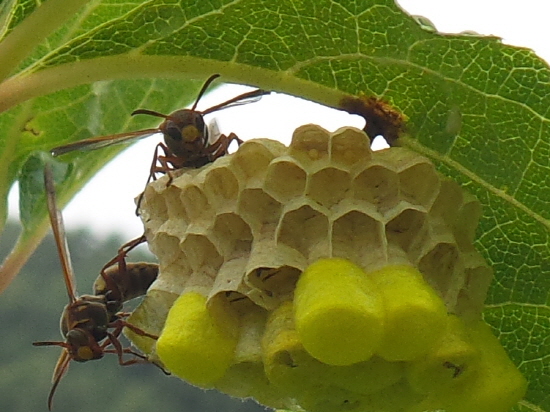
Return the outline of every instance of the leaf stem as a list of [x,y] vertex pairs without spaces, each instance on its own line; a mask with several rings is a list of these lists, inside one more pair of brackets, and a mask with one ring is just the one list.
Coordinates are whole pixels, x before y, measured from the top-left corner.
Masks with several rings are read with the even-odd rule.
[[24,58],[39,44],[45,40],[48,36],[62,25],[90,0],[49,0],[43,2],[24,20],[11,31],[0,44],[0,81],[6,79],[17,67]]
[[[126,54],[92,59],[68,63],[38,71],[22,77],[14,76],[0,84],[0,113],[11,107],[30,99],[64,89],[103,80],[107,80],[156,77],[189,79],[194,78],[203,80],[209,73],[221,73],[224,81],[245,84],[252,81],[254,85],[267,90],[279,91],[309,99],[333,107],[338,107],[338,102],[346,94],[339,90],[321,85],[315,82],[300,78],[289,72],[275,72],[261,68],[228,62],[217,61],[187,56],[147,56],[135,54]],[[205,73],[205,67],[210,71]]]
[[30,256],[35,250],[45,235],[49,227],[47,219],[44,217],[39,225],[30,234],[24,230],[18,238],[17,243],[0,267],[0,294],[4,291],[19,272]]

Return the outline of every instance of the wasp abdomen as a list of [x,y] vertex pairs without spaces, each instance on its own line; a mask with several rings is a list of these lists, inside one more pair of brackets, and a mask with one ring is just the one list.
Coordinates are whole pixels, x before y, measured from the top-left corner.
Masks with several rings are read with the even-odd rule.
[[120,271],[118,265],[112,266],[105,270],[103,275],[100,274],[94,283],[94,295],[105,295],[110,299],[116,300],[122,303],[143,295],[144,295],[150,286],[157,277],[158,273],[158,265],[151,263],[140,262],[138,263],[130,263],[126,264],[126,271]]

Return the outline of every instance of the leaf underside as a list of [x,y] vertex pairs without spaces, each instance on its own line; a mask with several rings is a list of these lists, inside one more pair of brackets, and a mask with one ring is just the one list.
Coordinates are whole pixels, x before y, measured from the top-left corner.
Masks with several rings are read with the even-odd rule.
[[[138,107],[167,113],[191,103],[202,81],[216,71],[225,80],[288,93],[335,107],[345,95],[377,96],[390,104],[407,119],[407,133],[399,142],[431,158],[443,173],[460,182],[485,205],[478,233],[478,247],[495,269],[495,279],[489,293],[485,314],[512,358],[530,382],[526,400],[515,408],[519,411],[550,410],[550,343],[549,272],[550,182],[549,146],[550,71],[548,65],[529,50],[503,45],[498,38],[467,35],[444,35],[418,24],[391,0],[365,1],[215,0],[207,1],[90,1],[71,18],[50,28],[47,39],[38,41],[20,35],[22,44],[30,43],[29,53],[18,61],[6,59],[6,46],[28,17],[45,8],[58,7],[72,0],[47,0],[39,8],[33,0],[11,0],[0,5],[0,61],[11,69],[0,89],[0,185],[0,222],[4,224],[8,189],[19,180],[23,231],[19,248],[24,250],[46,225],[43,190],[37,177],[43,165],[37,153],[67,142],[94,136],[157,126],[158,119],[128,115]],[[59,175],[60,199],[63,205],[119,148],[66,156],[61,161],[71,164]],[[51,20],[37,18],[37,24],[48,25]]]

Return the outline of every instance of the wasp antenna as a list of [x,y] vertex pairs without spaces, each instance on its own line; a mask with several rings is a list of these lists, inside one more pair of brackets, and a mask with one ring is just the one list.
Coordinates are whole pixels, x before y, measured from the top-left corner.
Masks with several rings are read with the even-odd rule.
[[65,342],[55,341],[43,341],[39,342],[33,342],[32,345],[35,346],[60,346],[66,348],[67,348],[67,344]]
[[166,119],[170,116],[154,111],[145,109],[138,109],[134,111],[130,114],[133,116],[137,114],[144,114],[159,117]]
[[195,111],[197,105],[203,95],[212,82],[217,78],[220,77],[220,74],[214,74],[207,79],[201,89],[194,104],[191,109],[191,111]]

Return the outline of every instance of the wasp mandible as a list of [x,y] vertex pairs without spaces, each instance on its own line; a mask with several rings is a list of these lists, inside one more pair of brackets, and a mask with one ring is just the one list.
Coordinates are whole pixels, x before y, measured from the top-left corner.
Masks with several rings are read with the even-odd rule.
[[[51,411],[53,396],[61,379],[67,371],[71,360],[83,362],[102,358],[105,353],[116,353],[120,365],[129,365],[137,363],[147,362],[147,358],[128,347],[123,348],[119,338],[123,328],[127,327],[137,334],[157,340],[157,336],[149,334],[125,321],[127,314],[120,312],[124,302],[144,294],[158,275],[158,265],[147,263],[126,263],[125,259],[128,252],[144,241],[144,235],[122,246],[115,257],[104,266],[94,284],[94,295],[86,295],[78,296],[76,289],[76,282],[70,258],[62,216],[57,206],[53,176],[50,164],[45,164],[44,177],[48,210],[52,228],[60,259],[69,300],[63,311],[60,324],[61,331],[64,341],[33,342],[34,346],[62,346],[62,352],[55,367],[52,379],[52,386],[48,398],[48,407]],[[123,359],[123,353],[132,355],[131,359]]]

